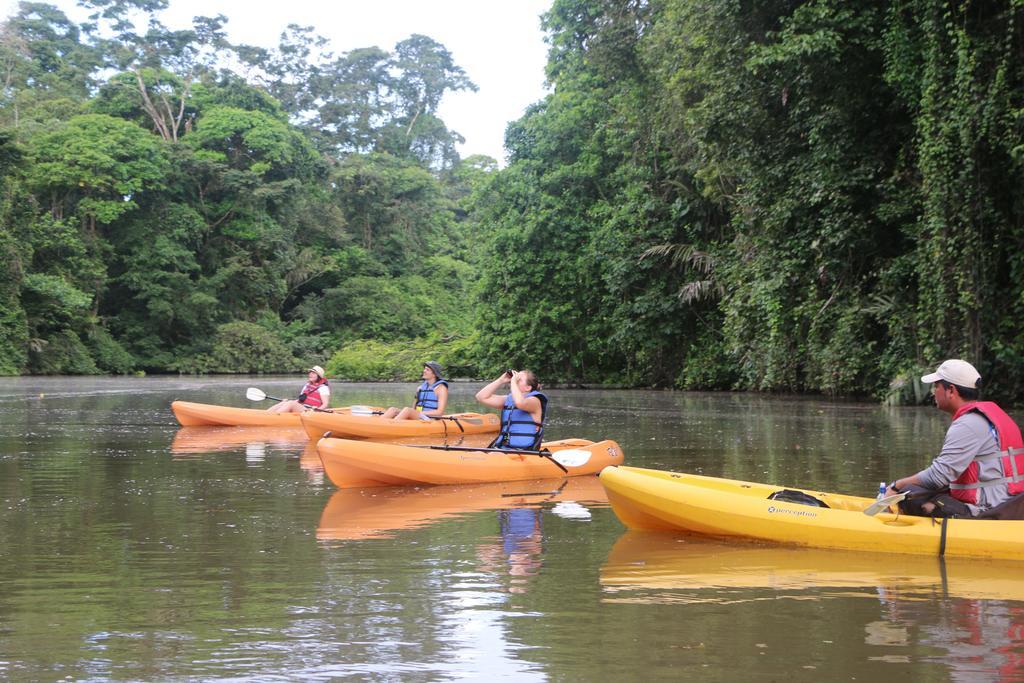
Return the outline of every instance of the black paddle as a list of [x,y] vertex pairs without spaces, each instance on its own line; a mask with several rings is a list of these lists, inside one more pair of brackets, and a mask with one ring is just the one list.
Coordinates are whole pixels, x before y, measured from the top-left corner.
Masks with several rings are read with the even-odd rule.
[[[454,416],[427,416],[431,419],[453,421],[462,429],[460,421],[464,421],[471,424],[481,424],[484,422],[479,418],[462,418]],[[382,415],[384,411],[372,410],[365,406],[352,406],[351,411],[351,415],[365,416]]]
[[513,454],[532,455],[549,459],[557,465],[563,472],[568,473],[567,467],[578,467],[588,462],[592,454],[588,451],[580,449],[565,449],[557,451],[515,450],[490,447],[485,448],[466,446],[447,446],[431,445],[429,446],[416,446],[414,447],[451,451],[480,452],[496,452]]

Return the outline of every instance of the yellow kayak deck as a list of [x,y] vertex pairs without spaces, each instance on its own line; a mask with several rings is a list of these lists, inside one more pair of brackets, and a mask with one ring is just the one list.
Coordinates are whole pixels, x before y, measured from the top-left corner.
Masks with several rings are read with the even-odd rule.
[[[930,555],[940,555],[943,524],[932,519],[883,512],[871,517],[862,513],[875,500],[869,498],[680,473],[621,466],[604,469],[600,476],[615,514],[628,528],[689,533],[718,537],[739,537],[809,547]],[[1024,521],[949,519],[946,526],[944,555],[948,557],[970,557],[1024,560]],[[769,499],[769,495],[785,489],[800,491],[823,501],[827,508]]]

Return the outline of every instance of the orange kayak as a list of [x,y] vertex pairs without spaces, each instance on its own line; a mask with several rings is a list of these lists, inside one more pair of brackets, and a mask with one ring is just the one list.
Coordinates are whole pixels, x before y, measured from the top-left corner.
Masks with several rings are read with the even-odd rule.
[[448,519],[486,510],[498,510],[521,507],[537,507],[560,503],[584,504],[588,507],[607,507],[607,496],[597,478],[593,475],[558,479],[534,480],[423,488],[349,489],[335,491],[321,515],[317,530],[318,540],[352,540],[393,537],[396,531],[419,528]]
[[[623,454],[618,444],[610,440],[596,442],[580,439],[569,439],[544,443],[542,447],[551,453],[545,455],[532,452],[438,446],[411,446],[342,439],[324,438],[316,445],[328,477],[339,488],[386,486],[461,484],[551,478],[595,474],[610,465],[623,463]],[[555,460],[580,463],[560,466]]]
[[[174,401],[170,406],[176,418],[182,426],[236,426],[301,427],[301,413],[290,413],[272,414],[263,409],[241,408],[180,401]],[[331,410],[343,413],[350,411],[352,407],[340,407]]]
[[332,437],[355,439],[384,439],[440,435],[447,436],[458,436],[465,434],[495,433],[499,430],[500,420],[497,414],[463,413],[448,415],[442,419],[422,420],[401,420],[383,419],[378,415],[360,415],[349,412],[339,413],[308,412],[301,415],[301,423],[310,439],[319,439],[330,431]]

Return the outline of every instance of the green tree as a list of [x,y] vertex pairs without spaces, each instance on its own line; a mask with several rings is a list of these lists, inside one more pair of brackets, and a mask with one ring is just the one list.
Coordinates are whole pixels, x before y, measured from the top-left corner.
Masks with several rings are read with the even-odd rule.
[[455,63],[450,53],[443,45],[424,35],[415,34],[398,43],[390,67],[398,73],[393,86],[393,93],[397,100],[395,119],[390,122],[382,136],[382,149],[401,156],[410,155],[425,165],[437,168],[449,167],[459,159],[454,144],[464,141],[458,134],[451,132],[437,116],[437,110],[445,93],[466,90],[476,91],[477,87]]

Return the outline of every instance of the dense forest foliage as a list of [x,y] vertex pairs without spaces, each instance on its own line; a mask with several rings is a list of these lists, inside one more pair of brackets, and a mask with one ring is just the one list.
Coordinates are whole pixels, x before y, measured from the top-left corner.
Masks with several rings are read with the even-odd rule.
[[0,373],[255,372],[294,370],[319,361],[344,378],[383,378],[415,373],[424,357],[439,359],[456,375],[484,376],[510,364],[533,366],[545,380],[693,388],[799,391],[905,400],[921,398],[914,376],[949,356],[976,362],[993,397],[1024,399],[1024,173],[1024,3],[860,0],[555,0],[545,16],[550,93],[506,129],[507,168],[486,157],[458,158],[459,137],[436,113],[444,94],[475,87],[442,44],[415,34],[388,51],[372,46],[337,54],[309,28],[289,26],[274,50],[229,43],[223,17],[198,17],[189,30],[170,30],[155,19],[167,0],[83,0],[91,19],[78,25],[51,5],[24,2],[2,26],[0,120]]
[[343,347],[352,375],[395,372],[369,340],[394,343],[409,356],[445,354],[470,342],[475,253],[465,205],[477,180],[496,168],[493,159],[459,159],[454,147],[461,138],[436,116],[444,93],[475,87],[441,44],[416,34],[387,51],[372,47],[335,55],[310,29],[290,25],[275,50],[228,43],[222,17],[196,19],[190,30],[170,30],[154,19],[165,0],[97,0],[82,4],[93,12],[89,22],[78,25],[53,6],[25,2],[3,26],[2,44],[5,84],[0,112],[1,248],[4,253],[0,369],[3,373],[254,372],[300,369],[326,360]]
[[480,335],[488,358],[525,352],[548,375],[649,385],[868,395],[894,401],[920,399],[921,388],[912,378],[949,356],[976,362],[993,397],[1024,399],[1024,211],[1024,2],[971,3],[936,0],[712,0],[555,0],[544,22],[551,42],[547,75],[555,91],[507,129],[510,165],[493,179],[480,219],[495,232],[495,250],[483,275],[483,300],[502,304],[482,309]]

